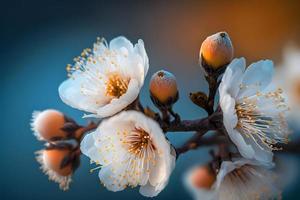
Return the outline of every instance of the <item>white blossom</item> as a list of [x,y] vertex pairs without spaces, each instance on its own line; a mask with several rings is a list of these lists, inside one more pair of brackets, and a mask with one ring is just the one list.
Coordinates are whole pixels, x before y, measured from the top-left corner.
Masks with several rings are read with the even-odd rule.
[[62,83],[59,88],[59,94],[62,100],[67,104],[75,108],[88,112],[93,113],[94,116],[101,117],[106,117],[111,116],[122,110],[136,99],[144,82],[149,66],[148,57],[145,50],[143,41],[138,39],[138,43],[134,45],[124,37],[121,36],[114,39],[108,44],[104,39],[100,40],[100,39],[95,43],[93,49],[86,49],[82,52],[81,57],[75,58],[75,66],[68,65],[67,68],[70,78]]
[[155,121],[136,111],[124,111],[119,114],[103,121],[99,126],[96,131],[86,135],[81,143],[81,151],[94,162],[102,167],[99,173],[100,180],[109,191],[120,191],[124,189],[128,186],[135,187],[140,186],[140,193],[145,196],[151,197],[155,196],[164,189],[168,182],[169,177],[175,165],[175,159],[174,150],[166,139],[164,134],[159,126]]
[[[72,172],[70,166],[68,166],[64,169],[60,169],[61,156],[57,150],[54,154],[50,155],[49,156],[46,152],[50,150],[41,150],[36,152],[36,159],[40,165],[40,169],[48,176],[49,180],[53,181],[59,184],[59,187],[64,191],[69,189],[69,186],[72,180],[72,173],[70,173],[70,171]],[[61,154],[64,155],[64,151],[61,151]]]
[[269,199],[280,198],[281,192],[277,187],[275,183],[277,177],[273,172],[260,165],[257,161],[253,161],[245,159],[239,159],[235,161],[223,161],[221,165],[214,187],[217,193],[217,199],[220,200],[264,200]]
[[293,124],[295,127],[300,128],[300,72],[300,50],[294,47],[290,46],[288,46],[284,51],[283,57],[283,61],[277,66],[276,67],[275,82],[283,88],[288,98],[288,102],[291,109],[290,116],[289,114],[289,119]]
[[277,178],[273,171],[271,171],[263,166],[261,166],[259,162],[253,160],[249,160],[242,158],[238,159],[235,159],[235,161],[224,161],[222,162],[214,183],[210,189],[200,188],[194,186],[191,181],[191,169],[187,174],[185,178],[186,185],[191,193],[192,193],[195,200],[261,200],[272,199],[280,196],[281,194],[275,183]]
[[[195,166],[188,170],[184,175],[184,184],[186,188],[191,194],[195,200],[216,200],[217,196],[217,195],[216,191],[212,188],[211,188],[197,187],[193,181],[194,171],[200,166]],[[202,177],[196,177],[199,178],[204,178]]]
[[219,88],[220,98],[220,103],[223,113],[223,122],[230,138],[237,147],[242,156],[249,159],[254,159],[266,164],[271,163],[273,156],[272,150],[276,150],[275,144],[280,143],[286,143],[288,140],[289,131],[287,126],[285,114],[288,109],[280,88],[275,90],[272,82],[273,70],[273,63],[269,60],[263,60],[252,64],[246,69],[245,59],[241,58],[233,60],[226,70]]

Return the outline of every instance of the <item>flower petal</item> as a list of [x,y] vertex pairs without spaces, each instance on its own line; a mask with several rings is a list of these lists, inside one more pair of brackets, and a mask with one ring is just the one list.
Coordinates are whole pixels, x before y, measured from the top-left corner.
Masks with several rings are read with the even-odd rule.
[[91,134],[87,134],[81,142],[80,147],[81,152],[85,155],[89,157],[92,161],[99,163],[100,159],[98,150],[95,146],[95,142],[94,138],[93,133],[89,133]]
[[112,164],[102,167],[100,171],[99,172],[99,178],[100,180],[108,190],[115,192],[124,190],[126,188],[127,182],[121,177],[123,177],[123,173],[117,172],[115,172],[115,168],[114,165],[118,164],[116,163],[112,163]]
[[262,91],[271,83],[273,75],[273,62],[269,60],[264,60],[257,62],[250,65],[245,72],[243,78],[241,88],[238,94],[238,99],[242,99],[242,98],[251,96],[256,94],[257,92]]
[[234,99],[239,91],[240,87],[239,87],[242,80],[243,74],[245,70],[246,63],[244,58],[240,58],[238,59],[234,59],[227,68],[225,73],[222,79],[222,81],[219,88],[220,94],[222,97],[225,93],[229,93]]
[[100,93],[98,95],[97,100],[89,96],[82,93],[80,89],[82,84],[86,81],[85,78],[79,75],[74,79],[70,78],[64,81],[59,87],[58,92],[59,90],[59,95],[63,102],[72,107],[81,110],[88,112],[95,113],[97,112],[97,109],[107,101],[106,97]]
[[111,40],[109,44],[109,48],[113,50],[119,50],[123,47],[124,47],[130,52],[134,51],[133,50],[133,45],[128,39],[123,36],[118,36],[120,37],[117,37]]
[[136,53],[140,55],[143,61],[144,73],[144,78],[147,73],[149,68],[149,60],[145,49],[143,40],[139,39],[137,44],[135,45],[134,50]]

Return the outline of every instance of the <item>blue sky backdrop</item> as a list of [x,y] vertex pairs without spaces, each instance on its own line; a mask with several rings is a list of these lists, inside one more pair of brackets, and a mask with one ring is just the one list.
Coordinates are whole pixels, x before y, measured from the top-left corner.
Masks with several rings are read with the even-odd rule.
[[[57,184],[48,181],[47,177],[39,170],[39,166],[34,157],[34,152],[43,148],[43,144],[35,139],[29,125],[32,111],[52,108],[60,110],[84,124],[85,120],[81,118],[83,113],[66,106],[59,98],[57,90],[59,85],[66,77],[65,66],[86,47],[91,47],[97,36],[102,36],[109,40],[122,34],[135,43],[140,37],[144,40],[146,49],[150,60],[150,69],[141,96],[143,104],[153,106],[148,95],[148,83],[152,73],[160,69],[165,69],[175,74],[178,81],[180,92],[180,99],[174,109],[186,119],[192,119],[204,116],[204,112],[189,101],[188,96],[189,91],[207,90],[205,82],[198,64],[198,52],[201,42],[207,36],[216,32],[225,30],[231,35],[236,51],[236,56],[244,55],[251,61],[263,58],[270,58],[279,62],[282,48],[288,42],[298,43],[299,39],[300,25],[297,21],[299,4],[292,1],[281,3],[271,1],[246,3],[235,1],[225,3],[221,2],[189,1],[160,1],[123,1],[119,0],[107,1],[19,1],[2,2],[0,10],[1,19],[0,44],[1,72],[0,76],[1,94],[0,102],[2,106],[0,150],[0,200],[16,199],[30,200],[71,199],[143,199],[136,189],[130,189],[116,194],[108,191],[100,185],[97,173],[89,174],[90,165],[87,158],[82,156],[82,165],[75,174],[69,191],[65,192],[60,191]],[[209,158],[207,153],[208,149],[197,150],[186,154],[178,160],[176,168],[171,177],[169,185],[156,199],[192,199],[183,187],[182,178],[184,171],[194,164],[199,163],[205,163]],[[192,133],[171,133],[167,135],[175,146],[182,144]],[[297,191],[300,187],[299,183],[285,193],[285,198],[290,199],[300,197]],[[293,161],[297,163],[299,158],[292,157]]]

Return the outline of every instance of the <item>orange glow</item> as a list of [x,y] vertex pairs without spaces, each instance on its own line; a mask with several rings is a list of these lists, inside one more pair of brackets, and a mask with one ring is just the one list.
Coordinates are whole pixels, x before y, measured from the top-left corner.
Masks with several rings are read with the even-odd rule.
[[67,176],[71,174],[72,172],[72,165],[71,163],[66,166],[67,167],[61,168],[60,167],[62,162],[66,155],[67,156],[70,152],[70,150],[54,149],[50,149],[52,150],[45,150],[43,154],[43,158],[46,166],[50,169],[54,171],[58,174],[62,176]]
[[203,166],[196,168],[192,173],[191,180],[193,185],[198,188],[206,189],[210,189],[211,187],[214,183],[216,178],[215,176],[207,166]]
[[35,124],[37,130],[40,134],[43,139],[48,140],[49,140],[54,137],[60,137],[64,138],[66,137],[66,133],[60,129],[64,126],[65,120],[64,116],[61,112],[54,110],[46,110],[39,114],[39,115],[36,120],[37,120]]

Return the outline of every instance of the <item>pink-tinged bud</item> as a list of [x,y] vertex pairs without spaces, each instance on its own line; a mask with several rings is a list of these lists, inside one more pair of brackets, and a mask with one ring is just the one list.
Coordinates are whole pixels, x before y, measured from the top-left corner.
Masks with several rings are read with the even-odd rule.
[[172,103],[177,100],[178,91],[177,87],[176,78],[173,74],[169,72],[164,70],[160,70],[152,75],[152,77],[150,81],[150,91],[151,95],[161,103],[163,104],[168,103]]
[[229,63],[230,63],[233,58],[234,51],[233,48],[232,43],[229,36],[226,32],[220,32],[206,38],[202,44],[200,50],[199,54],[201,61],[202,66],[204,64],[214,69],[217,69]]
[[191,173],[190,180],[193,186],[200,189],[210,189],[214,183],[216,179],[216,176],[208,166],[202,166],[195,168]]
[[66,137],[66,133],[61,129],[64,125],[65,123],[65,116],[60,112],[56,110],[50,109],[48,109],[41,112],[37,111],[33,113],[33,116],[31,125],[35,135],[41,140],[45,140],[48,141],[54,138],[64,138]]
[[70,155],[71,151],[67,149],[53,149],[49,150],[44,150],[43,152],[43,156],[44,164],[48,169],[53,171],[57,173],[58,175],[63,176],[67,176],[71,175],[73,171],[72,166],[72,162],[71,162],[67,165],[63,167],[61,167],[63,161],[65,157]]
[[63,190],[68,190],[69,188],[69,184],[70,184],[73,172],[74,157],[72,157],[72,153],[70,149],[66,149],[59,148],[55,149],[44,149],[37,152],[36,151],[37,156],[36,158],[39,163],[40,163],[42,171],[47,175],[48,175],[49,180],[51,180],[59,184],[60,188]]

